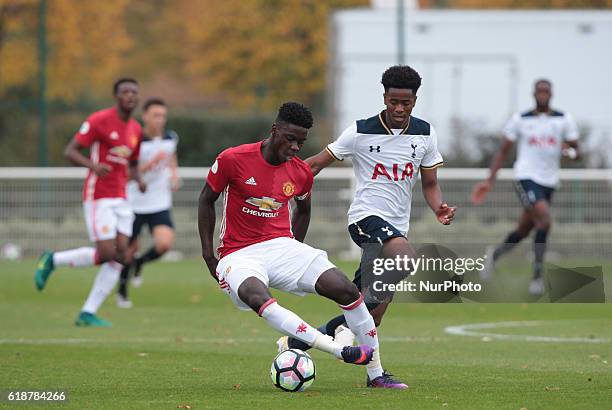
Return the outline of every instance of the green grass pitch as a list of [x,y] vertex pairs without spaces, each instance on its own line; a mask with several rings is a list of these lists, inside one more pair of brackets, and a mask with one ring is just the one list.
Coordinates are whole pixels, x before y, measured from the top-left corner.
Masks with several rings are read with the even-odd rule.
[[[409,391],[385,391],[365,389],[365,369],[347,365],[319,352],[313,352],[318,377],[310,390],[304,393],[284,393],[272,386],[268,374],[278,335],[253,313],[237,311],[226,296],[216,289],[203,264],[196,260],[177,263],[156,263],[146,266],[144,287],[132,290],[134,309],[118,310],[112,296],[100,310],[100,316],[114,323],[111,329],[78,328],[72,325],[92,282],[95,269],[57,269],[43,293],[36,292],[33,281],[34,261],[0,263],[0,390],[65,390],[69,396],[68,407],[105,408],[184,408],[203,409],[236,408],[332,409],[355,408],[390,409],[550,409],[573,408],[595,409],[612,408],[612,344],[510,341],[445,334],[444,327],[470,323],[542,320],[538,326],[486,330],[497,333],[557,337],[612,338],[612,304],[392,304],[380,330],[383,366],[410,385]],[[316,326],[340,311],[333,303],[314,296],[302,298],[276,293],[279,301]],[[352,275],[354,263],[343,263],[339,266]],[[515,277],[526,285],[528,276]],[[500,271],[500,277],[513,273]],[[5,402],[0,407],[11,407]]]

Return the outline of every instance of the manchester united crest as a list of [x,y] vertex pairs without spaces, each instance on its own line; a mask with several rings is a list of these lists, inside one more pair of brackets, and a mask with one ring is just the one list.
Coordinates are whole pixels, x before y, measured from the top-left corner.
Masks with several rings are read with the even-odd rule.
[[285,182],[282,187],[283,192],[285,196],[289,197],[293,195],[295,190],[295,185],[291,182]]

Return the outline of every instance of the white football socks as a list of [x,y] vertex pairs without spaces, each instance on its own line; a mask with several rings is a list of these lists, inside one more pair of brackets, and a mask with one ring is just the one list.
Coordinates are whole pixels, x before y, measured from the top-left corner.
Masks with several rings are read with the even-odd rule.
[[317,349],[331,354],[340,359],[342,358],[341,352],[343,347],[334,341],[332,337],[324,335],[315,328],[311,326],[291,311],[280,306],[275,299],[270,299],[261,307],[258,313],[261,316],[268,322],[271,327],[284,334],[297,339]]
[[122,265],[115,261],[103,263],[97,274],[92,288],[86,301],[82,308],[82,311],[94,314],[102,304],[107,297],[113,290],[119,279],[122,268]]
[[379,350],[379,344],[377,332],[374,321],[366,306],[363,302],[363,295],[358,300],[347,306],[340,306],[343,310],[347,325],[355,335],[360,344],[369,346],[375,349],[372,359],[366,366],[368,375],[370,380],[383,375],[383,370],[380,359]]
[[96,249],[91,247],[83,247],[64,251],[54,252],[53,255],[53,261],[55,267],[68,265],[72,267],[83,267],[95,265],[95,261]]

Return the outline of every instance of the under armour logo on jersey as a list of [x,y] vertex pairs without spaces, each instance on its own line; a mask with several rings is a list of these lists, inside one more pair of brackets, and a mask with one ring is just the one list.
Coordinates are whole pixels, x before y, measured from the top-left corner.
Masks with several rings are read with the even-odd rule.
[[415,158],[416,156],[416,151],[417,145],[413,144],[411,144],[412,150],[413,148],[412,158]]
[[110,139],[115,140],[117,140],[119,137],[118,133],[116,131],[112,131],[110,135]]
[[255,186],[257,185],[256,181],[255,181],[254,177],[251,177],[245,181],[245,184]]
[[374,146],[370,145],[369,148],[369,152],[381,152],[381,147],[379,146]]
[[387,233],[387,236],[391,236],[393,233],[388,226],[384,226],[386,227],[382,228],[382,231]]

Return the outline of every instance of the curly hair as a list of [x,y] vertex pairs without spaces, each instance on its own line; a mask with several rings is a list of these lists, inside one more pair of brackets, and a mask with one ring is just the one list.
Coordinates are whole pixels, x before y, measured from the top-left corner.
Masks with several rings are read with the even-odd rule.
[[276,122],[284,122],[296,125],[308,129],[312,128],[313,122],[313,117],[309,108],[297,102],[285,102],[279,109],[278,114],[276,118]]
[[396,65],[387,69],[382,76],[381,82],[386,92],[390,88],[411,89],[415,95],[421,84],[421,78],[418,73],[418,72],[409,66],[403,65]]
[[118,93],[120,85],[124,83],[132,83],[136,85],[138,85],[138,81],[137,80],[133,78],[124,77],[119,79],[113,84],[113,94],[115,95]]

